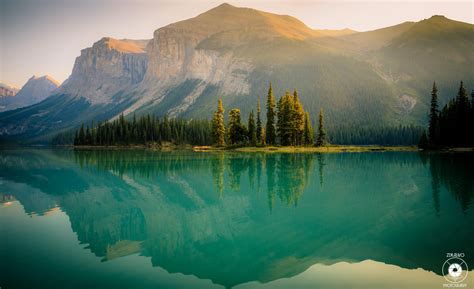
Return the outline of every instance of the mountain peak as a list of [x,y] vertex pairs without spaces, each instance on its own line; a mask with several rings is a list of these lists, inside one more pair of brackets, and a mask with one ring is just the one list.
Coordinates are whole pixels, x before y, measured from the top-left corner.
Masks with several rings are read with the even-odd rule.
[[59,86],[60,84],[61,83],[52,77],[53,76],[47,75],[39,76],[33,75],[28,81],[27,83],[31,81],[36,81],[43,82],[41,81],[49,82],[55,85],[55,86]]
[[225,2],[221,4],[213,9],[213,10],[216,9],[225,9],[238,8],[228,3]]
[[190,19],[174,23],[156,31],[171,29],[190,32],[195,36],[199,35],[201,39],[207,38],[219,33],[228,40],[239,39],[244,36],[247,39],[272,39],[276,37],[281,37],[291,39],[297,39],[301,40],[312,37],[320,34],[308,27],[301,21],[293,17],[286,15],[281,15],[265,12],[250,8],[232,6],[226,2],[218,6]]
[[94,43],[93,47],[98,48],[104,48],[108,50],[115,50],[124,53],[145,53],[145,47],[149,40],[141,40],[121,39],[117,39],[110,37],[103,37],[98,41]]

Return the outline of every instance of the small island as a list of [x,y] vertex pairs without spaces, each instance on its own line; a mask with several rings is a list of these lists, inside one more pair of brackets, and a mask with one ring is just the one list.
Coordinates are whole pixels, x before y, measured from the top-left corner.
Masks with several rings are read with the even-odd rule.
[[[467,133],[474,114],[474,91],[470,100],[461,80],[457,96],[444,106],[442,110],[438,110],[438,89],[435,82],[432,89],[428,133],[422,128],[400,126],[398,131],[392,132],[388,130],[385,137],[395,141],[396,145],[383,143],[343,144],[330,144],[325,127],[324,110],[319,111],[317,129],[315,134],[309,113],[305,110],[299,99],[296,88],[292,94],[287,91],[276,103],[271,81],[268,90],[266,104],[266,123],[262,122],[260,97],[257,98],[256,113],[251,109],[246,124],[242,122],[240,108],[233,108],[229,111],[227,125],[225,119],[225,111],[222,99],[218,99],[217,108],[211,120],[201,119],[189,120],[165,117],[161,118],[149,114],[138,118],[134,115],[132,119],[128,119],[122,113],[118,118],[95,125],[92,120],[90,127],[83,124],[74,134],[74,147],[84,149],[145,148],[161,150],[188,149],[201,152],[220,151],[298,153],[311,152],[324,153],[347,152],[414,151],[419,150],[472,151],[474,144],[472,133]],[[406,143],[407,136],[413,138]],[[58,139],[65,137],[59,134]],[[419,140],[415,145],[414,139]],[[397,138],[401,139],[398,143]]]

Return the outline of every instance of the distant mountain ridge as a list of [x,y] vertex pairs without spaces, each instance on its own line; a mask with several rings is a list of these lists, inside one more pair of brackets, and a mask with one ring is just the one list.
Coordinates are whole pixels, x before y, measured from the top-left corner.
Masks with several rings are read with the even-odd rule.
[[56,80],[50,76],[46,75],[41,77],[35,76],[31,77],[23,87],[16,93],[10,97],[0,98],[0,111],[12,110],[15,109],[32,105],[40,102],[47,98],[55,89],[59,87],[60,83]]
[[9,85],[2,83],[0,83],[0,99],[3,97],[8,97],[15,96],[18,91],[18,89]]
[[[329,131],[350,125],[366,126],[410,124],[424,124],[429,100],[429,91],[433,81],[439,82],[441,103],[453,97],[461,79],[471,88],[474,83],[474,55],[474,25],[450,20],[439,15],[417,22],[409,22],[368,32],[356,32],[349,29],[332,31],[311,29],[296,18],[223,4],[193,18],[168,25],[156,30],[152,40],[136,40],[104,38],[83,50],[76,60],[71,76],[55,91],[55,95],[40,103],[14,112],[0,114],[0,137],[19,138],[29,137],[34,141],[46,141],[56,133],[74,128],[84,122],[108,120],[122,113],[126,115],[151,113],[163,116],[191,118],[210,117],[218,99],[222,96],[225,108],[240,107],[245,117],[256,105],[258,95],[264,97],[271,80],[277,97],[294,88],[298,89],[302,103],[314,118],[321,107],[325,109]],[[32,123],[32,117],[39,114],[43,116]]]

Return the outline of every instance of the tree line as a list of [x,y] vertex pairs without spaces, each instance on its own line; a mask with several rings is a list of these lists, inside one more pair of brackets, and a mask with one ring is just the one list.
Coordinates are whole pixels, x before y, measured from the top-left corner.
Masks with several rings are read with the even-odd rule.
[[152,143],[171,142],[177,144],[207,145],[212,142],[211,127],[208,120],[190,120],[163,118],[158,118],[154,116],[148,115],[143,116],[137,119],[134,115],[132,120],[127,120],[122,113],[117,119],[94,125],[93,121],[90,126],[82,124],[80,128],[75,132],[73,144],[76,145],[106,146],[115,145],[138,145]]
[[428,134],[424,133],[420,140],[419,147],[424,148],[433,149],[445,147],[474,147],[474,132],[473,128],[474,118],[474,90],[472,91],[470,100],[469,100],[467,91],[464,86],[462,80],[456,97],[451,99],[440,111],[438,101],[438,89],[436,83],[433,83],[430,106],[429,119]]
[[229,111],[227,125],[225,119],[225,110],[221,99],[218,100],[217,108],[211,120],[193,120],[177,119],[165,117],[161,118],[153,115],[135,116],[128,118],[122,114],[114,120],[98,123],[82,124],[80,128],[73,132],[67,132],[59,134],[53,139],[53,144],[57,145],[66,144],[98,146],[129,145],[141,145],[152,143],[171,142],[175,144],[207,145],[226,146],[244,145],[256,146],[275,145],[292,146],[311,145],[322,146],[329,143],[361,145],[414,145],[418,143],[423,133],[423,128],[411,125],[407,126],[377,126],[373,125],[362,127],[349,124],[342,127],[334,127],[327,134],[325,126],[324,111],[320,110],[315,134],[310,116],[301,103],[296,88],[293,93],[287,92],[277,102],[273,92],[272,84],[270,82],[266,99],[266,120],[262,119],[261,101],[259,96],[255,110],[251,110],[246,121],[242,121],[241,110],[235,107]]
[[217,110],[215,112],[211,121],[212,125],[213,144],[218,146],[233,145],[250,145],[254,146],[275,145],[279,144],[285,146],[310,145],[325,145],[327,141],[324,125],[324,117],[322,109],[319,115],[319,120],[318,133],[316,143],[314,140],[314,134],[310,117],[308,113],[304,109],[299,99],[296,88],[293,93],[287,92],[276,103],[271,82],[267,94],[266,107],[266,122],[264,127],[261,117],[261,109],[260,98],[258,98],[256,110],[256,117],[253,110],[249,113],[247,124],[242,123],[240,109],[234,108],[229,111],[229,119],[226,130],[224,111],[225,112],[221,99],[218,100]]

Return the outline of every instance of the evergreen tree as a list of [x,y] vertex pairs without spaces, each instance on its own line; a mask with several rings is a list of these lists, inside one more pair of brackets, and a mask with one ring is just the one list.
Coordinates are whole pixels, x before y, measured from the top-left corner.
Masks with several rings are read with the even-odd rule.
[[418,147],[422,149],[425,149],[429,147],[430,145],[429,140],[427,136],[425,131],[424,130],[419,141]]
[[428,133],[429,133],[428,137],[430,145],[432,145],[433,146],[437,144],[438,140],[439,128],[438,117],[439,113],[438,106],[438,98],[437,94],[438,90],[436,86],[436,85],[435,81],[433,84],[431,96],[431,102],[429,120],[429,129]]
[[257,144],[256,130],[255,125],[254,113],[253,110],[252,110],[249,115],[248,122],[248,127],[247,125],[248,131],[248,138],[251,145],[254,146]]
[[470,105],[467,92],[463,85],[463,81],[461,81],[460,86],[457,97],[457,119],[456,126],[457,130],[456,137],[456,142],[457,146],[462,146],[460,147],[468,146],[468,140],[470,134],[472,134],[472,130],[470,131],[471,126],[469,125],[470,115],[469,116],[470,110]]
[[471,92],[471,109],[474,110],[474,88]]
[[292,141],[294,145],[299,145],[303,144],[304,129],[305,121],[305,113],[302,105],[299,100],[297,91],[295,88],[293,95],[293,101],[294,101],[292,117],[292,127],[293,131],[292,136],[293,140]]
[[83,123],[80,128],[78,136],[79,142],[80,145],[84,145],[86,144],[85,140],[85,136],[84,125]]
[[464,87],[463,81],[461,81],[460,84],[459,90],[457,95],[456,98],[457,105],[461,108],[464,108],[469,106],[468,95],[466,90]]
[[270,82],[268,91],[267,100],[267,119],[265,132],[266,134],[266,142],[268,145],[272,145],[276,144],[276,140],[275,119],[275,101],[272,88],[272,83]]
[[313,130],[310,118],[308,113],[306,111],[304,119],[304,124],[303,141],[305,145],[308,145],[313,144],[314,141]]
[[239,144],[245,142],[245,130],[241,123],[241,116],[240,109],[232,109],[229,113],[229,123],[228,127],[229,133],[229,140],[230,144]]
[[225,145],[225,133],[224,114],[224,110],[223,106],[222,101],[220,98],[218,101],[218,106],[217,110],[214,114],[214,116],[212,120],[212,128],[214,140],[214,143],[219,146],[221,146]]
[[324,127],[324,118],[323,109],[321,109],[319,115],[319,121],[318,132],[318,136],[316,144],[318,146],[322,146],[326,144],[327,142],[326,137],[326,133]]
[[258,145],[262,145],[264,141],[263,135],[263,131],[261,119],[261,113],[260,100],[260,96],[258,96],[257,110],[257,114],[256,131],[256,135],[257,143]]
[[277,109],[277,131],[279,140],[281,145],[287,146],[292,144],[293,134],[293,116],[294,106],[293,97],[287,92],[278,102]]

